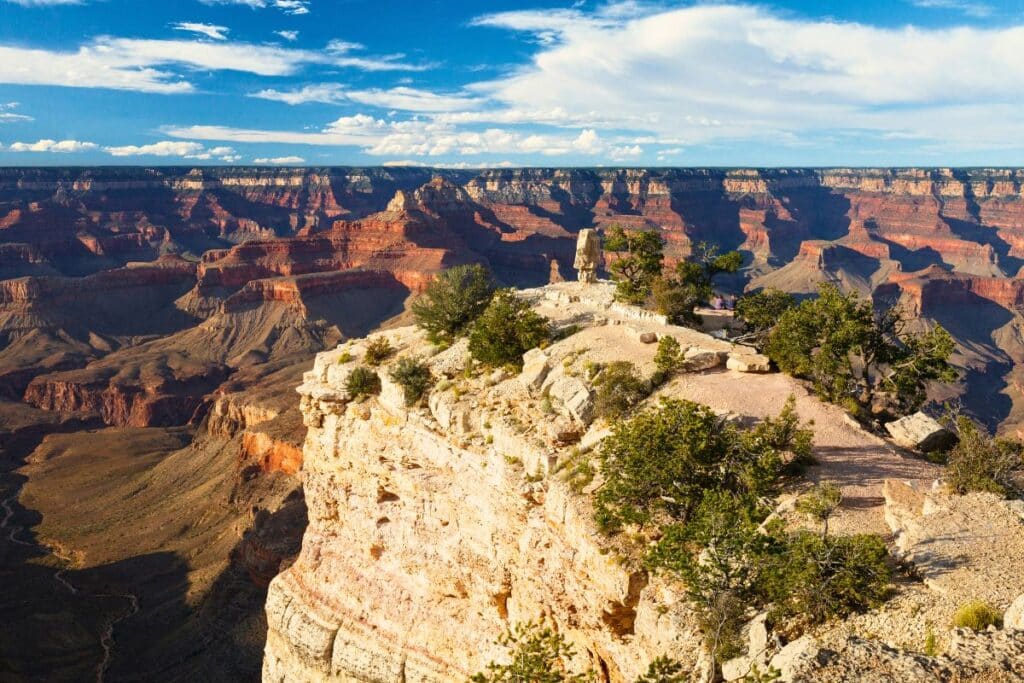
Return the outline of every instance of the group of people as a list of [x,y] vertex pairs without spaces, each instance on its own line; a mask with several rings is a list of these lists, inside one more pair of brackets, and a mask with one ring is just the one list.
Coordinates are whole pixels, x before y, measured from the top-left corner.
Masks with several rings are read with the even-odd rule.
[[715,310],[733,310],[735,302],[734,296],[726,295],[724,296],[720,295],[715,295],[710,302],[711,308]]

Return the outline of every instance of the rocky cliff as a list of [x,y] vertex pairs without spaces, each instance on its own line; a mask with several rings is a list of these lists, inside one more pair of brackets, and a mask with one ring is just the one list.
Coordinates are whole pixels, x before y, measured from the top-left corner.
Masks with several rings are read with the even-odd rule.
[[[759,369],[746,351],[692,330],[669,326],[650,313],[613,304],[608,286],[565,283],[523,293],[559,327],[575,330],[568,337],[527,355],[522,373],[468,372],[465,343],[434,351],[415,327],[382,332],[400,355],[425,356],[437,383],[422,406],[406,407],[401,390],[381,369],[382,389],[378,397],[356,400],[346,394],[345,379],[365,351],[368,340],[353,341],[319,355],[298,390],[307,431],[302,464],[310,520],[297,561],[272,581],[267,601],[268,634],[263,669],[265,683],[320,681],[459,681],[506,655],[495,639],[515,622],[546,619],[575,646],[574,669],[592,668],[602,681],[633,681],[659,654],[675,657],[690,671],[699,668],[699,632],[680,585],[648,573],[594,527],[588,493],[597,484],[571,485],[573,470],[608,430],[592,417],[592,390],[585,371],[591,364],[626,358],[651,371],[656,337],[674,335],[691,361],[690,372],[660,389],[648,402],[675,396],[707,403],[731,419],[751,421],[777,411],[791,393],[803,418],[815,420],[817,465],[810,476],[841,482],[845,503],[832,523],[836,533],[895,530],[899,535],[894,551],[919,566],[926,584],[899,584],[896,599],[877,612],[830,624],[791,643],[763,634],[754,656],[778,669],[786,681],[934,680],[1001,673],[1011,681],[1024,680],[1017,658],[1024,650],[1024,630],[978,634],[948,631],[945,625],[958,601],[982,597],[1004,608],[1024,589],[1024,579],[1008,554],[998,563],[989,560],[995,546],[1016,547],[1024,541],[1017,508],[980,496],[962,499],[924,493],[938,470],[865,432],[783,375],[739,372]],[[938,630],[946,655],[938,658],[921,655],[928,627]],[[798,524],[792,501],[797,490],[784,495],[776,515]],[[750,667],[747,659],[725,666],[727,680],[741,678]],[[976,534],[987,534],[985,544],[965,552],[965,543]],[[958,557],[957,579],[946,564]]]

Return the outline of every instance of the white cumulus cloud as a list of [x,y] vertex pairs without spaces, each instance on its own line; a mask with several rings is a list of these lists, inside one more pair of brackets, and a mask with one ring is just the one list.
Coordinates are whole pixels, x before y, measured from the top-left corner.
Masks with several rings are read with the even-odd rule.
[[332,104],[344,101],[345,95],[343,87],[338,84],[318,84],[305,86],[299,89],[286,91],[279,91],[275,89],[266,89],[250,94],[250,97],[282,102],[292,105],[296,105],[315,102]]
[[68,153],[82,152],[97,149],[99,145],[89,142],[85,142],[74,140],[66,140],[58,141],[50,139],[42,139],[34,143],[15,142],[10,145],[9,150],[15,152],[35,152]]
[[189,141],[161,141],[156,143],[141,145],[108,146],[102,149],[114,157],[145,156],[169,157],[173,156],[187,158],[206,159],[212,157],[202,144]]

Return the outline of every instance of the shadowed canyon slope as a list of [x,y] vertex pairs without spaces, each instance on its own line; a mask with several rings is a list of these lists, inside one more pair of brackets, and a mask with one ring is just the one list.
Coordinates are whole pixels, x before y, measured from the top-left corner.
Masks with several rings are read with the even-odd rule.
[[[660,230],[670,259],[682,258],[701,240],[744,252],[743,276],[721,283],[737,290],[772,286],[805,295],[827,280],[903,307],[923,324],[939,321],[956,337],[963,380],[938,399],[956,397],[991,426],[1013,431],[1024,423],[1024,284],[1024,171],[924,169],[738,170],[705,169],[513,169],[475,172],[403,168],[353,169],[129,168],[121,169],[0,169],[0,467],[4,496],[18,502],[9,522],[21,530],[6,556],[5,573],[34,563],[24,591],[57,613],[53,572],[65,566],[96,594],[136,595],[142,600],[132,629],[115,626],[108,680],[127,680],[130,668],[181,681],[219,660],[220,674],[252,679],[260,664],[217,654],[262,648],[265,584],[296,554],[305,516],[298,477],[305,434],[294,389],[316,353],[379,328],[403,323],[408,299],[444,267],[467,262],[486,263],[505,284],[531,287],[574,277],[570,269],[578,230],[613,225]],[[62,617],[78,625],[67,650],[47,638],[27,638],[24,649],[0,650],[0,667],[29,680],[38,662],[61,663],[70,681],[97,663],[102,630],[125,611],[118,601],[84,597]],[[238,628],[228,629],[212,615],[225,603],[237,611]],[[177,588],[160,592],[150,579],[163,571]],[[62,506],[71,490],[95,500]],[[132,514],[139,501],[148,501],[148,516]],[[145,647],[133,642],[161,633]]]

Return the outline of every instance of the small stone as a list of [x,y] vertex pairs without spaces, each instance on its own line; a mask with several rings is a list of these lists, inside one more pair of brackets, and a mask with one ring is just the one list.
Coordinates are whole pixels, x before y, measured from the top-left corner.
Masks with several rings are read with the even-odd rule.
[[649,344],[655,343],[658,339],[657,333],[647,331],[649,332],[641,332],[638,337],[638,338],[642,343]]

